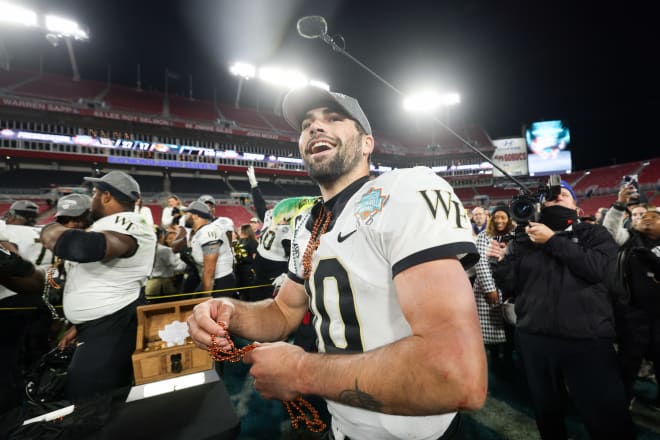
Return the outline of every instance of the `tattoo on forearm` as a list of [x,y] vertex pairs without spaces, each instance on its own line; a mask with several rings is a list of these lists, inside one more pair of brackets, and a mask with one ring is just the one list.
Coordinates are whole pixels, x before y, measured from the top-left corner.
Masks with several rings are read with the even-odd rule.
[[359,389],[357,379],[355,381],[355,388],[350,390],[345,390],[340,393],[338,401],[343,404],[379,412],[383,406],[381,402],[377,401],[374,397],[369,394],[364,392]]

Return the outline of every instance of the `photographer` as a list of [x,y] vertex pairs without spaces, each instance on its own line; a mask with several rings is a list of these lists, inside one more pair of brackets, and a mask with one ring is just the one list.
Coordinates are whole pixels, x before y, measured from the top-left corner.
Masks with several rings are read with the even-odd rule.
[[[660,211],[649,205],[648,210],[632,229],[625,231],[626,240],[620,248],[617,260],[613,289],[616,298],[615,309],[619,347],[619,356],[626,393],[631,406],[634,398],[634,384],[644,356],[654,364],[656,378],[660,373],[660,297],[658,293],[660,289]],[[655,400],[650,405],[656,409],[660,408],[660,396],[656,395]]]
[[578,222],[577,197],[569,184],[561,180],[561,192],[555,199],[544,202],[538,223],[530,221],[521,234],[507,246],[492,242],[487,255],[500,259],[493,274],[498,287],[516,297],[515,308],[517,317],[516,334],[516,349],[520,356],[530,391],[538,428],[543,439],[566,439],[568,435],[564,421],[566,389],[571,396],[592,439],[623,439],[634,438],[634,431],[616,358],[613,341],[615,335],[613,315],[606,280],[615,258],[617,247],[609,233],[602,226]]
[[182,213],[181,210],[181,201],[178,196],[172,194],[167,197],[167,206],[163,210],[161,216],[161,225],[166,228],[171,225],[177,225],[181,224]]
[[[634,228],[640,220],[647,210],[646,204],[640,204],[639,191],[632,183],[625,183],[618,192],[617,200],[607,212],[604,217],[603,221],[603,225],[612,235],[618,245],[622,245],[630,238],[629,229]],[[625,214],[629,215],[628,220]]]

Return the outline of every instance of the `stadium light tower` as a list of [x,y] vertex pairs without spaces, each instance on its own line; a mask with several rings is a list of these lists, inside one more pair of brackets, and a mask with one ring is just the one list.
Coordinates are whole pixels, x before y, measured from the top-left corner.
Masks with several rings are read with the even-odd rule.
[[[73,20],[52,15],[39,16],[36,11],[4,1],[0,1],[0,29],[7,25],[21,25],[27,27],[33,27],[45,33],[46,39],[55,47],[59,45],[60,40],[64,40],[67,47],[72,68],[74,81],[79,81],[80,77],[73,49],[72,41],[87,41],[89,38],[88,30],[84,28]],[[0,42],[0,63],[5,63],[7,70],[9,67],[9,57],[1,41]]]
[[[29,27],[36,27],[38,24],[38,18],[36,12],[27,8],[9,3],[0,1],[0,30],[6,27],[14,27],[18,26]],[[10,70],[10,56],[1,34],[0,35],[0,68],[6,70]]]
[[421,113],[430,113],[440,108],[456,105],[460,103],[460,95],[457,93],[448,93],[442,94],[431,91],[425,91],[423,92],[416,93],[404,98],[403,105],[405,110]]
[[0,23],[22,25],[28,27],[38,26],[38,20],[36,12],[24,7],[5,2],[0,2]]
[[67,48],[73,73],[73,81],[80,81],[80,76],[72,44],[72,40],[83,41],[87,41],[89,37],[88,31],[84,29],[75,21],[65,18],[52,15],[46,15],[44,23],[46,34],[46,38],[55,48],[60,40],[64,40]]
[[[404,109],[408,111],[418,113],[430,115],[439,109],[444,109],[446,113],[445,118],[447,126],[449,126],[449,107],[460,104],[460,95],[454,92],[441,94],[433,91],[425,91],[416,93],[404,98],[403,105]],[[435,141],[435,124],[431,124],[431,142],[427,147],[433,151],[437,150],[441,147]]]
[[283,87],[286,90],[293,88],[309,85],[327,90],[330,90],[330,86],[326,83],[318,80],[310,80],[303,74],[292,69],[285,69],[274,67],[257,67],[246,63],[236,62],[230,66],[229,71],[234,75],[239,77],[239,83],[234,107],[239,108],[240,97],[244,81],[251,79],[256,77],[265,82],[279,87]]
[[299,87],[308,84],[309,82],[305,75],[294,70],[288,70],[271,67],[263,67],[259,69],[259,78],[268,83],[278,86],[282,86],[289,89]]
[[256,67],[250,64],[241,62],[236,62],[231,65],[229,69],[232,74],[239,77],[239,81],[237,91],[235,102],[235,107],[239,109],[239,103],[243,85],[244,81],[254,78],[256,75]]

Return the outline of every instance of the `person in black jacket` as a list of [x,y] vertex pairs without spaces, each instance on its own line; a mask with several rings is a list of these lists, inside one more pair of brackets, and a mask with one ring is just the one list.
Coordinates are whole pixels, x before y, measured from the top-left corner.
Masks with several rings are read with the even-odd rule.
[[[631,230],[623,230],[621,236],[626,237],[625,241],[619,251],[613,286],[616,300],[615,308],[619,345],[619,357],[626,394],[631,406],[634,399],[634,384],[644,357],[653,362],[656,378],[660,376],[660,211],[649,205],[648,209]],[[656,409],[660,409],[660,392],[656,391],[656,399],[650,404]]]
[[499,288],[515,296],[516,326],[516,348],[520,356],[530,391],[538,428],[543,439],[567,439],[568,435],[564,421],[566,391],[573,400],[591,437],[595,439],[629,439],[635,436],[613,343],[615,333],[612,307],[606,281],[616,256],[617,246],[606,229],[599,225],[578,222],[577,197],[568,183],[562,181],[561,194],[554,200],[544,202],[539,222],[530,222],[508,247],[495,242],[491,244],[488,254],[500,258],[493,275]]

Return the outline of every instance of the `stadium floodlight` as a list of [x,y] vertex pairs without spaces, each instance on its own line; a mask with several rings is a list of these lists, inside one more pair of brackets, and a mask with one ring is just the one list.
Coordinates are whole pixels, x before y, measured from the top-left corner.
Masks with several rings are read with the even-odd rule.
[[72,20],[65,18],[52,15],[47,15],[45,18],[45,28],[47,32],[61,38],[72,38],[75,40],[87,41],[89,38],[88,32],[82,29],[78,23]]
[[461,100],[460,95],[457,93],[453,92],[451,93],[447,93],[441,96],[441,105],[444,106],[450,106],[460,104]]
[[0,23],[8,23],[26,26],[37,26],[38,22],[37,13],[34,11],[24,7],[5,2],[0,2]]
[[263,67],[259,69],[259,78],[264,81],[272,84],[289,88],[294,88],[303,86],[309,84],[306,76],[299,72],[292,70],[287,70],[271,67]]
[[315,80],[310,80],[309,83],[309,85],[315,87],[328,91],[330,91],[330,87],[329,84],[326,83],[321,81]]
[[457,93],[451,93],[441,94],[431,91],[426,91],[411,95],[404,99],[403,105],[405,110],[417,112],[431,112],[441,107],[446,107],[460,103],[460,95]]
[[236,62],[231,65],[229,69],[232,74],[242,78],[248,80],[256,76],[256,67],[250,64],[241,62]]

